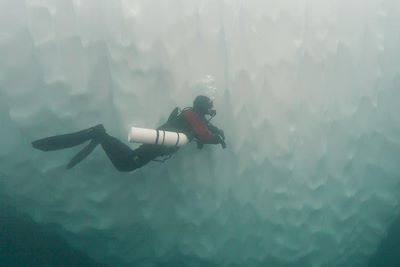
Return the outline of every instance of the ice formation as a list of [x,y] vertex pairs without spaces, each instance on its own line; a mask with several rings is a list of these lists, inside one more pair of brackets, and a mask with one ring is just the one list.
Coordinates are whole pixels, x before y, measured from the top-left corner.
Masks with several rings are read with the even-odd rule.
[[[97,260],[113,266],[276,266],[364,266],[384,236],[388,226],[398,213],[400,168],[398,161],[400,154],[400,52],[400,2],[396,0],[184,0],[0,0],[0,178],[7,192],[15,197],[21,210],[28,213],[37,223],[57,223],[74,234],[68,241]],[[97,149],[90,157],[72,170],[65,170],[65,163],[76,153],[76,149],[47,153],[31,150],[30,141],[49,135],[74,131],[102,122],[110,134],[125,139],[131,126],[154,128],[164,121],[174,106],[189,106],[196,94],[213,91],[218,112],[214,123],[224,128],[228,141],[228,149],[211,146],[198,152],[193,144],[187,146],[165,164],[154,162],[133,173],[121,174],[114,170],[101,149]]]

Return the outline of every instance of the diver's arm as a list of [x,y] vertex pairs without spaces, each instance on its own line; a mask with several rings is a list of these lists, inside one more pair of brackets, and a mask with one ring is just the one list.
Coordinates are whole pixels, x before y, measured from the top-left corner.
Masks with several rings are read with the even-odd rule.
[[198,138],[201,143],[206,144],[216,144],[220,143],[217,135],[212,133],[207,126],[195,112],[191,111],[186,111],[184,114],[185,118],[190,124],[194,132],[196,137]]
[[210,123],[209,122],[207,126],[210,131],[216,135],[218,135],[222,137],[222,139],[225,139],[224,131],[221,129],[215,126]]
[[221,144],[222,148],[226,148],[225,138],[224,131],[221,129],[215,126],[210,123],[208,123],[207,128],[215,135],[218,144]]

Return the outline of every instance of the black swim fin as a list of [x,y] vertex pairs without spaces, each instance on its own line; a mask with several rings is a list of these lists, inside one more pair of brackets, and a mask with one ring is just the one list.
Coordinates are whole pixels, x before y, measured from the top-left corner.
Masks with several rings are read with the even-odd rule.
[[50,151],[68,148],[79,145],[89,140],[94,139],[100,138],[104,133],[105,135],[105,130],[102,124],[100,124],[93,127],[80,131],[68,134],[53,136],[37,140],[32,142],[33,147],[39,150],[46,151]]
[[96,139],[94,139],[71,159],[66,168],[69,169],[73,167],[87,157],[95,148],[99,143]]

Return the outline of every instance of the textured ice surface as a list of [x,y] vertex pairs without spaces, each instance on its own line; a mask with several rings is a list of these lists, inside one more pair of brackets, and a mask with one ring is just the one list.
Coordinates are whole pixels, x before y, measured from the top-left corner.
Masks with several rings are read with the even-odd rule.
[[[58,225],[50,224],[40,224],[34,223],[26,214],[21,214],[8,204],[13,202],[11,197],[6,197],[1,186],[0,190],[0,261],[2,267],[42,266],[48,266],[67,267],[71,266],[78,267],[105,267],[105,266],[95,262],[86,255],[74,248],[63,239],[59,233],[63,231]],[[67,234],[72,236],[72,233]]]
[[[27,212],[39,223],[58,223],[81,238],[70,238],[70,242],[98,260],[114,266],[155,266],[162,263],[177,266],[346,266],[364,266],[384,236],[388,226],[398,213],[400,168],[400,52],[400,2],[396,0],[259,0],[245,1],[187,0],[183,1],[115,0],[0,0],[0,176],[6,186],[6,190],[17,198],[20,209]],[[102,122],[111,134],[125,139],[130,126],[154,127],[162,123],[174,107],[189,105],[196,94],[213,90],[218,114],[214,122],[225,130],[228,140],[228,150],[212,146],[198,152],[194,145],[188,145],[165,164],[153,163],[133,173],[123,174],[116,172],[99,147],[86,161],[68,172],[64,165],[80,148],[50,153],[32,151],[29,142],[40,137],[77,130]]]

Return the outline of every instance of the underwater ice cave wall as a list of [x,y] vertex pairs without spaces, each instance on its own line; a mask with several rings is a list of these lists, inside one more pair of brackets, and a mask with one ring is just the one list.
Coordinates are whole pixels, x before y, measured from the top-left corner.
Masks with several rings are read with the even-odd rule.
[[[387,229],[399,214],[400,186],[400,52],[400,2],[396,0],[163,0],[0,0],[0,183],[16,209],[31,217],[38,224],[56,224],[69,244],[98,261],[111,266],[365,266],[386,236]],[[117,173],[99,148],[86,160],[71,170],[65,170],[65,164],[80,148],[43,154],[31,148],[30,141],[46,136],[79,130],[102,122],[110,134],[125,140],[130,126],[158,127],[175,106],[188,107],[197,94],[212,94],[218,114],[212,121],[226,131],[228,149],[211,145],[200,151],[191,143],[164,164],[153,162],[134,173]]]

